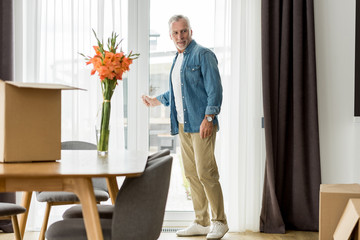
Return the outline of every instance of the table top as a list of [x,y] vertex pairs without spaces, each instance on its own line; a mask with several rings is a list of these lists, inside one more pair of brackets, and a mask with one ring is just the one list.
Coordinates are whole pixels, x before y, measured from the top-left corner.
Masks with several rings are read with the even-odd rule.
[[61,150],[61,160],[45,162],[8,163],[0,163],[0,178],[11,177],[35,177],[39,178],[44,177],[82,177],[86,176],[91,177],[126,176],[138,176],[143,173],[146,164],[148,153],[144,151],[131,151],[127,150],[115,151],[110,151],[107,157],[98,156],[97,151],[95,150]]

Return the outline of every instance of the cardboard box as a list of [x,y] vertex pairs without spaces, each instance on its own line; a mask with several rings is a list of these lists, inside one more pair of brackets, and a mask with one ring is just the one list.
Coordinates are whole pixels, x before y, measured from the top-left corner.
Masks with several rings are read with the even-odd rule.
[[319,221],[319,240],[328,240],[333,239],[333,235],[340,219],[350,198],[360,198],[360,184],[321,184],[320,189],[320,198]]
[[19,83],[0,80],[0,162],[15,162],[46,161],[57,160],[61,158],[61,90],[78,89],[73,87],[56,84],[28,83]]
[[345,209],[337,226],[333,236],[334,240],[353,239],[360,240],[359,230],[360,210],[360,199],[349,199],[349,200]]

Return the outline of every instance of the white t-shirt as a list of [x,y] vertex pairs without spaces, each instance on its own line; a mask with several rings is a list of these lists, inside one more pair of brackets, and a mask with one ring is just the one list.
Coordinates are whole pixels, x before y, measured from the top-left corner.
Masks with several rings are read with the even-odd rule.
[[176,110],[177,110],[177,118],[179,123],[183,124],[184,122],[183,101],[182,103],[183,98],[181,88],[181,77],[180,72],[183,60],[183,53],[179,53],[172,72],[172,82],[174,94]]

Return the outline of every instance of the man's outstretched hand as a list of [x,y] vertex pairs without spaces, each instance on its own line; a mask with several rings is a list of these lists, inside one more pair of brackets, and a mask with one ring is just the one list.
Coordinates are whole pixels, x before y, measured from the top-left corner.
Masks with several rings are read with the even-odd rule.
[[151,97],[144,95],[143,94],[142,99],[144,103],[147,107],[152,107],[161,105],[161,102],[156,99],[158,98],[154,97]]

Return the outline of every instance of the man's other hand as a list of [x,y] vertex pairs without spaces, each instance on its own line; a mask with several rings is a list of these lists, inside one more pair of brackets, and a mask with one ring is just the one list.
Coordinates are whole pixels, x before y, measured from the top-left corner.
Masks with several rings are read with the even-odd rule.
[[204,119],[201,124],[200,127],[200,138],[202,138],[203,139],[208,137],[212,135],[213,127],[214,129],[213,122],[209,122],[205,119]]

